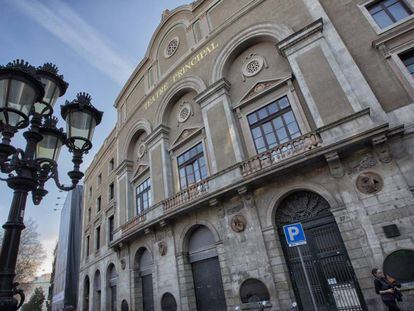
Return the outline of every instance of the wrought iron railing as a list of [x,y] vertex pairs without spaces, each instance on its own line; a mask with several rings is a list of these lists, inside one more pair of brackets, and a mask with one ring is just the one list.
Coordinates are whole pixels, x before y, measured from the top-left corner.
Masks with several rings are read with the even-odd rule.
[[164,208],[164,212],[168,212],[175,209],[180,206],[187,203],[208,193],[209,188],[208,179],[206,179],[199,182],[189,186],[189,187],[170,197],[163,201]]
[[322,142],[320,136],[316,133],[309,133],[294,139],[290,141],[279,145],[275,147],[257,155],[241,163],[242,171],[242,175],[247,176],[254,173],[277,164],[283,161],[321,146]]

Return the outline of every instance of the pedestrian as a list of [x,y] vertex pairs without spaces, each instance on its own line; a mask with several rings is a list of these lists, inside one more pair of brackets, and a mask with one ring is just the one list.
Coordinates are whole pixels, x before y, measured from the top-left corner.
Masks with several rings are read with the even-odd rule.
[[401,311],[397,304],[396,299],[399,301],[402,301],[402,295],[398,288],[402,286],[394,280],[393,281],[387,278],[384,274],[382,270],[375,268],[371,270],[374,277],[374,281],[375,291],[378,295],[380,295],[383,302],[388,308],[388,310],[393,311]]

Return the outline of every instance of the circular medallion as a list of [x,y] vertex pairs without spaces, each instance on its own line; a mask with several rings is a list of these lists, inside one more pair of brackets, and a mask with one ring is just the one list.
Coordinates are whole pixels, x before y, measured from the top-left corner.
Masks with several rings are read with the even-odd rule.
[[372,172],[363,172],[357,177],[356,182],[356,186],[359,191],[365,194],[371,194],[376,193],[382,190],[383,186],[383,181],[381,177],[378,173]]
[[138,153],[137,151],[138,158],[140,158],[141,159],[144,155],[146,151],[146,145],[143,143],[141,143],[138,148]]
[[231,227],[233,231],[239,233],[239,232],[243,232],[245,230],[247,222],[244,216],[242,215],[235,215],[231,220]]
[[190,103],[185,102],[185,103],[182,104],[181,107],[177,113],[177,121],[180,123],[187,121],[190,116],[192,112],[192,107]]
[[247,77],[251,77],[256,75],[262,70],[265,63],[264,59],[262,56],[254,54],[250,54],[246,59],[245,63],[243,64],[242,71],[243,75]]
[[179,39],[178,37],[174,37],[167,45],[165,48],[164,53],[165,58],[168,58],[174,55],[177,50],[179,46]]

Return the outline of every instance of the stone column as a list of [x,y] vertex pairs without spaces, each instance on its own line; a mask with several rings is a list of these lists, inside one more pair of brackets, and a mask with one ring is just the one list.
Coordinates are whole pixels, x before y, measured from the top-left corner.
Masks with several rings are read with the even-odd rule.
[[133,194],[133,190],[130,181],[132,177],[133,171],[133,163],[125,159],[121,164],[116,173],[117,187],[118,190],[116,194],[117,198],[116,211],[115,224],[117,228],[121,226],[133,217],[133,209],[134,205]]

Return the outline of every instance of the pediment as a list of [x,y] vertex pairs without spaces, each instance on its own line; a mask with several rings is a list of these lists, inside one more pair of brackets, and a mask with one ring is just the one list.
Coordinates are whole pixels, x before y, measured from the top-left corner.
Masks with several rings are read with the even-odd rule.
[[280,86],[286,84],[287,82],[288,81],[292,79],[292,74],[287,74],[289,75],[268,80],[257,81],[245,94],[240,101],[235,107],[238,107],[245,104],[266,94],[270,91],[275,89]]
[[135,170],[133,175],[132,182],[136,182],[135,181],[149,170],[149,165],[142,163],[140,163]]
[[191,128],[185,128],[181,130],[173,142],[172,147],[171,149],[174,150],[175,149],[201,132],[203,128],[199,127],[193,127]]

